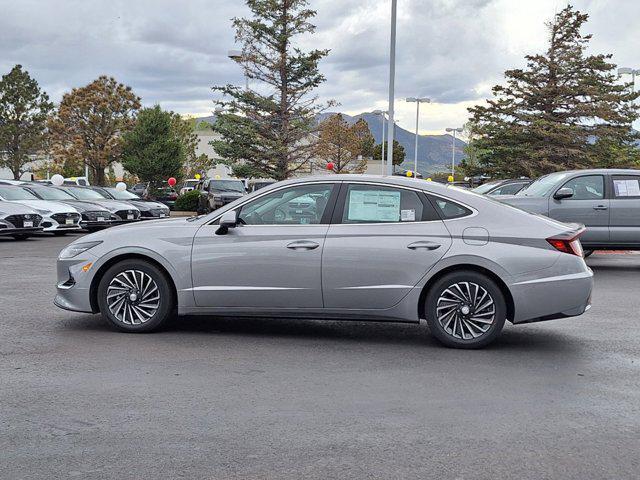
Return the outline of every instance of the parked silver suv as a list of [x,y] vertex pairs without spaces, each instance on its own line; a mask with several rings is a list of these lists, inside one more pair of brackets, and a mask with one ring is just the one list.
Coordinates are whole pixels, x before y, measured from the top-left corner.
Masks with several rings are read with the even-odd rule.
[[593,169],[558,172],[541,177],[514,196],[495,196],[494,198],[508,204],[564,222],[575,222],[584,224],[587,229],[580,239],[586,251],[597,249],[640,249],[640,170],[628,169]]

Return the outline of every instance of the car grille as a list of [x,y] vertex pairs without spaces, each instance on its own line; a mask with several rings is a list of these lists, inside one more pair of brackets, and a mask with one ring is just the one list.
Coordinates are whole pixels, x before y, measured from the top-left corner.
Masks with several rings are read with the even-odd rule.
[[147,218],[156,218],[160,217],[161,214],[168,215],[168,214],[167,210],[158,208],[156,209],[152,209],[145,211],[141,211],[141,216]]
[[115,212],[115,214],[121,220],[128,220],[128,215],[133,215],[133,219],[137,220],[140,216],[140,212],[136,210],[122,210]]
[[12,224],[16,228],[24,228],[24,221],[33,221],[33,227],[39,227],[42,217],[38,215],[32,214],[27,214],[25,215],[14,215],[6,217],[4,220]]
[[[55,220],[62,227],[72,227],[77,226],[81,218],[79,214],[75,213],[61,213],[57,214],[54,214],[50,217]],[[70,217],[73,221],[73,225],[65,223]]]
[[109,220],[110,216],[110,213],[106,211],[90,211],[88,212],[84,212],[82,215],[82,219],[86,221],[99,221],[98,219],[103,217],[105,221]]

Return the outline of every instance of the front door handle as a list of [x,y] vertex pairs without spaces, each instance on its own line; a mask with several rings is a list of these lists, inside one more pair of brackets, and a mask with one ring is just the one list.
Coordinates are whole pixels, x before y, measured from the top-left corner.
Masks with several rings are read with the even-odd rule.
[[315,242],[311,241],[308,241],[302,240],[300,241],[295,241],[291,243],[287,244],[286,248],[294,250],[311,250],[315,249],[319,247],[319,244]]
[[438,249],[441,245],[441,244],[433,242],[427,241],[418,241],[407,245],[407,248],[414,250],[420,249],[433,250]]
[[605,205],[597,205],[592,207],[594,208],[592,209],[597,210],[606,210],[609,208]]

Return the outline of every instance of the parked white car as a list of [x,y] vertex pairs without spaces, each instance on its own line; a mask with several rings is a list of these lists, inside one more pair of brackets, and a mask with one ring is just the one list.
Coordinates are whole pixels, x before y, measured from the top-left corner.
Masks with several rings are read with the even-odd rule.
[[0,185],[0,200],[8,202],[20,203],[34,209],[37,213],[43,217],[40,224],[44,232],[51,232],[57,235],[63,235],[69,231],[76,231],[81,229],[80,222],[81,216],[77,209],[73,207],[60,202],[42,200],[26,190],[18,186]]
[[0,202],[0,236],[11,236],[17,240],[24,240],[33,234],[43,230],[40,226],[42,218],[34,209],[22,204],[11,202]]

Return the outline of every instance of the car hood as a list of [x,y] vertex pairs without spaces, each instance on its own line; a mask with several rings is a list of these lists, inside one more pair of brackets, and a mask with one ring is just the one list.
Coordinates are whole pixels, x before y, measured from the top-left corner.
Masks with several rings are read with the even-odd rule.
[[105,199],[105,201],[101,200],[93,202],[107,209],[112,212],[123,210],[140,210],[136,206],[131,203],[118,200]]
[[547,197],[530,197],[522,195],[495,195],[490,198],[521,209],[533,213],[547,215],[548,213],[548,201]]
[[133,205],[142,211],[146,211],[154,209],[161,209],[165,210],[167,209],[166,205],[155,201],[135,200],[127,200],[127,202]]
[[9,216],[9,215],[38,214],[34,209],[23,204],[5,201],[0,201],[0,216],[4,215]]
[[65,204],[70,205],[75,208],[80,212],[97,211],[110,211],[104,206],[102,206],[96,203],[77,200],[65,200],[60,202]]
[[74,207],[61,202],[44,200],[21,200],[19,201],[15,201],[15,203],[19,203],[27,206],[37,210],[45,210],[49,211],[53,213],[79,213]]

